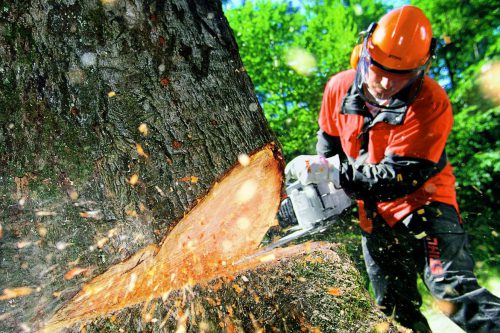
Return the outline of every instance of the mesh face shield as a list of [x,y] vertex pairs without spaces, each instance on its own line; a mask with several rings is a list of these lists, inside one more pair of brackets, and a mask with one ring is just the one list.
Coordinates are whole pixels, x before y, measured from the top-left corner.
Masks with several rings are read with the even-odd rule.
[[430,62],[431,56],[425,64],[415,69],[409,70],[394,70],[385,67],[381,64],[372,59],[368,51],[370,40],[369,35],[364,41],[361,54],[357,68],[355,85],[360,95],[365,101],[374,106],[386,109],[396,109],[410,105],[415,99],[421,88],[426,70]]

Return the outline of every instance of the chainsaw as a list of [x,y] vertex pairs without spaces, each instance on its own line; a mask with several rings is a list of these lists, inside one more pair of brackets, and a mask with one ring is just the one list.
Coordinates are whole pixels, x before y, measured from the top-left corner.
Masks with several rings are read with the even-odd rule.
[[284,236],[268,245],[264,245],[261,250],[246,258],[244,260],[250,259],[261,255],[275,248],[282,246],[300,238],[323,232],[335,223],[343,212],[352,205],[352,201],[343,189],[336,188],[332,182],[303,185],[301,182],[290,179],[286,179],[286,196],[281,202],[277,217],[280,227],[287,230]]

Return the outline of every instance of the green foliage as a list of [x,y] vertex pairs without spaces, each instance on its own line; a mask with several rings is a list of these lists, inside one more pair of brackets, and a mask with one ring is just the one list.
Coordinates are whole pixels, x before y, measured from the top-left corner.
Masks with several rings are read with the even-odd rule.
[[466,229],[469,231],[475,258],[480,264],[486,260],[491,267],[499,267],[500,259],[498,252],[498,245],[499,215],[496,209],[496,196],[499,192],[500,170],[499,133],[500,128],[498,121],[500,114],[500,107],[482,110],[475,105],[464,109],[457,113],[455,117],[455,127],[449,140],[448,147],[451,162],[454,167],[454,173],[457,179],[457,190],[459,202]]
[[[499,43],[498,36],[498,24],[500,17],[500,8],[493,2],[486,0],[462,1],[451,3],[445,0],[415,0],[411,3],[422,9],[431,20],[434,37],[449,38],[448,43],[441,43],[443,47],[438,52],[439,61],[433,72],[440,78],[451,79],[452,89],[456,90],[458,85],[463,85],[462,79],[467,79],[467,74],[464,73],[468,68],[483,60],[498,54]],[[496,44],[496,52],[492,53],[491,44]]]
[[[285,156],[288,160],[299,154],[314,153],[315,147],[318,115],[324,86],[329,77],[335,73],[348,68],[350,53],[357,40],[358,32],[365,27],[359,25],[369,21],[360,7],[342,5],[342,1],[302,1],[302,8],[296,8],[285,2],[259,0],[254,2],[248,1],[244,6],[225,12],[234,32],[240,48],[240,52],[247,71],[252,79],[266,116],[283,146]],[[306,62],[303,56],[290,60],[289,51],[297,48],[306,54],[314,56],[316,64],[310,68],[310,73],[300,74],[289,65],[290,61]],[[376,11],[382,11],[381,7],[375,7],[372,1],[364,1],[369,15]]]

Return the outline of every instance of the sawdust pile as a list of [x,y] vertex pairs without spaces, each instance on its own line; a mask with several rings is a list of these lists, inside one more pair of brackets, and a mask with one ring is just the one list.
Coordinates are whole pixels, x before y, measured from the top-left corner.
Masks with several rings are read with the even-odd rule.
[[210,281],[207,286],[197,285],[192,288],[179,290],[141,305],[137,305],[89,322],[75,324],[69,331],[76,332],[84,331],[89,332],[127,332],[130,327],[146,332],[396,332],[401,331],[375,307],[369,295],[363,286],[362,279],[350,260],[333,244],[323,243],[319,246],[314,243],[314,251],[308,252],[309,244],[298,245],[303,249],[298,254],[262,264],[254,269],[243,271],[234,276],[227,276]]

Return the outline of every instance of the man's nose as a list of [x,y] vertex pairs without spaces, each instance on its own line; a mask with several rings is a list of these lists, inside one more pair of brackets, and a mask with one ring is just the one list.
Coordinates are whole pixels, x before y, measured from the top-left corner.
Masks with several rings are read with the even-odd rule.
[[381,81],[380,79],[380,85],[383,87],[381,88],[388,89],[390,86],[390,80],[386,77],[382,77]]

